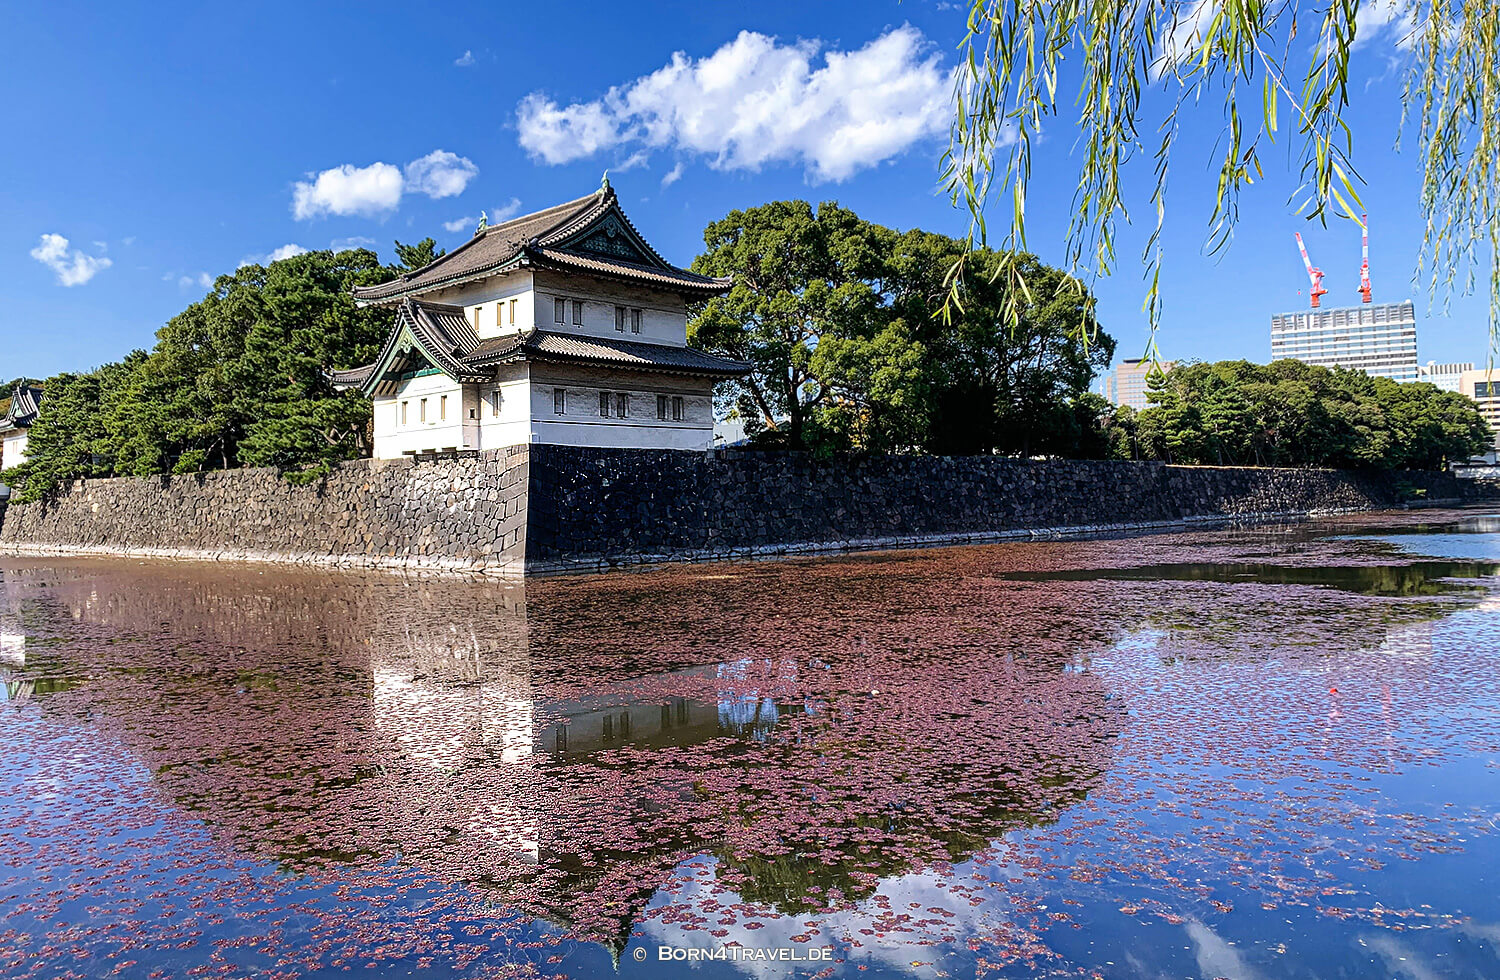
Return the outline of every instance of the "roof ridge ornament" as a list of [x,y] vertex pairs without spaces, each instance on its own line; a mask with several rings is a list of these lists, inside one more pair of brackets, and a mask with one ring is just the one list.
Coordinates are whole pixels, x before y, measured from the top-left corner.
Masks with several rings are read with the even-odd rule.
[[484,233],[488,227],[487,211],[482,210],[477,227],[474,232],[474,236],[478,236]]
[[603,173],[599,190],[600,195],[607,195],[612,191],[608,176],[608,170],[606,169]]

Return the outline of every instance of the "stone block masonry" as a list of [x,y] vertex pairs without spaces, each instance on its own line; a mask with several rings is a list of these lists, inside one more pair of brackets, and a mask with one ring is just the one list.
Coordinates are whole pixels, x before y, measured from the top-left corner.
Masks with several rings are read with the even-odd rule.
[[516,577],[523,573],[528,476],[525,446],[474,456],[431,460],[357,461],[341,465],[326,480],[306,486],[292,485],[271,469],[244,469],[188,475],[75,481],[47,501],[9,506],[0,525],[0,553],[121,555],[243,561],[264,561],[482,572]]
[[271,470],[241,470],[184,476],[78,481],[47,501],[10,507],[0,520],[0,552],[132,555],[446,570],[512,577],[653,563],[990,541],[1024,536],[1121,531],[1229,521],[1251,522],[1399,506],[1414,500],[1455,503],[1496,497],[1500,488],[1435,473],[1359,473],[1327,470],[1179,467],[1148,463],[897,456],[817,461],[803,455],[734,450],[703,453],[532,445],[455,458],[352,462],[312,486],[292,486]]

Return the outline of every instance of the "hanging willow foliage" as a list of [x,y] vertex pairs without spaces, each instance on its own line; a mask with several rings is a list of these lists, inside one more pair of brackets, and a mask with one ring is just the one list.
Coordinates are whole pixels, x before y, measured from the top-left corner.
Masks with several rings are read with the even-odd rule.
[[[943,171],[946,187],[971,212],[971,243],[988,244],[985,212],[993,197],[1009,197],[1012,215],[1000,249],[1008,254],[1026,251],[1026,204],[1032,176],[1032,147],[1045,122],[1058,116],[1060,70],[1065,59],[1082,74],[1076,104],[1080,169],[1064,254],[1069,269],[1095,277],[1115,268],[1116,221],[1128,218],[1121,171],[1137,153],[1152,152],[1155,182],[1149,198],[1155,221],[1142,255],[1147,285],[1143,306],[1152,330],[1147,356],[1156,357],[1168,169],[1182,111],[1222,98],[1227,120],[1206,247],[1214,253],[1226,248],[1239,217],[1239,191],[1261,177],[1260,153],[1287,127],[1302,178],[1295,209],[1309,218],[1361,220],[1360,178],[1353,164],[1353,134],[1347,122],[1349,70],[1361,0],[971,0],[962,64],[956,75],[956,111]],[[1394,26],[1412,64],[1403,94],[1403,131],[1413,115],[1424,169],[1421,203],[1426,224],[1419,268],[1433,294],[1451,295],[1458,269],[1466,270],[1461,288],[1470,290],[1488,244],[1491,343],[1500,338],[1500,76],[1500,9],[1495,0],[1362,0]],[[1010,281],[1014,316],[1030,294],[1014,258],[994,271]],[[950,305],[963,305],[963,262],[950,271]],[[1258,99],[1259,113],[1242,111]]]

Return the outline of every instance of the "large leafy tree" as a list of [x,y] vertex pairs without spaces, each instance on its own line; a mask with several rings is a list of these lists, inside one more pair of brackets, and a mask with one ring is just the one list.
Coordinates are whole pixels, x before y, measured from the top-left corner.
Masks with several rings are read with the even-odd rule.
[[[1024,253],[1034,141],[1066,111],[1064,92],[1077,91],[1069,129],[1076,127],[1077,205],[1067,236],[1066,265],[1107,274],[1115,262],[1115,225],[1126,213],[1133,158],[1148,153],[1155,181],[1146,183],[1157,226],[1146,250],[1149,317],[1154,328],[1159,314],[1160,231],[1166,210],[1166,180],[1184,112],[1222,111],[1224,126],[1207,178],[1218,188],[1208,236],[1213,249],[1227,244],[1238,216],[1239,191],[1262,175],[1262,162],[1284,152],[1300,166],[1303,192],[1296,206],[1309,217],[1362,219],[1350,109],[1360,90],[1349,85],[1351,56],[1369,25],[1391,20],[1409,60],[1403,120],[1415,140],[1424,180],[1420,195],[1425,236],[1423,259],[1434,287],[1448,286],[1467,261],[1488,259],[1492,331],[1500,324],[1500,34],[1500,5],[1488,0],[1144,0],[1138,3],[1080,3],[1075,0],[968,0],[968,20],[946,176],[949,189],[971,210],[975,240],[984,241],[986,205],[996,199],[1011,203],[1002,256]],[[987,271],[1014,284],[1025,282],[1025,269],[1009,259]],[[1273,154],[1270,145],[1283,137],[1289,145]]]
[[[1077,453],[1084,443],[1074,403],[1113,354],[1113,341],[1096,331],[1091,338],[1078,333],[1092,300],[1064,286],[1068,278],[1027,256],[1022,261],[1036,282],[1015,325],[1005,321],[1006,285],[984,277],[974,278],[949,316],[939,316],[948,294],[944,276],[966,245],[952,238],[918,230],[902,233],[867,222],[837,204],[788,201],[733,213],[708,228],[695,271],[734,278],[730,294],[706,302],[688,324],[691,343],[754,364],[751,375],[731,386],[731,398],[751,430],[765,428],[790,448],[841,448],[952,453]],[[1000,261],[994,253],[979,253],[979,263]]]
[[385,281],[400,271],[380,264],[373,251],[309,252],[264,266],[248,265],[218,279],[209,294],[162,326],[154,348],[84,375],[66,374],[48,380],[41,413],[32,429],[27,463],[10,482],[22,487],[22,499],[37,499],[63,481],[87,476],[140,475],[253,465],[273,465],[305,479],[318,475],[336,461],[368,454],[370,406],[357,392],[334,392],[324,372],[331,365],[367,362],[374,357],[389,327],[389,313],[355,306],[351,287]]

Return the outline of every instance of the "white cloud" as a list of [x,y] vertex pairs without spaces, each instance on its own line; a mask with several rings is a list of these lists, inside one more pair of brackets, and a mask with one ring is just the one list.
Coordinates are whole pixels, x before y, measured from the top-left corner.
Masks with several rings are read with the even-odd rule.
[[265,254],[247,256],[239,262],[238,267],[243,267],[249,265],[266,265],[298,255],[307,253],[309,250],[295,243],[287,243]]
[[[506,221],[520,213],[521,205],[519,198],[513,197],[508,203],[499,208],[486,212],[488,224],[493,225]],[[475,229],[480,219],[478,215],[473,216],[462,216],[443,223],[443,228],[450,233],[457,233],[462,231]]]
[[415,193],[423,193],[435,199],[459,195],[478,174],[478,168],[469,160],[451,152],[438,149],[408,164],[405,169],[405,190]]
[[567,163],[615,147],[666,148],[707,157],[717,169],[757,170],[769,163],[801,163],[814,180],[844,180],[860,169],[878,164],[947,129],[952,109],[952,76],[917,28],[905,24],[850,52],[828,51],[815,68],[821,46],[817,40],[783,44],[767,35],[746,31],[705,58],[694,59],[679,51],[663,69],[610,90],[598,100],[561,106],[538,92],[527,96],[517,107],[520,144],[535,157],[549,164]]
[[614,165],[611,169],[616,172],[623,173],[644,166],[649,162],[650,155],[648,150],[638,150],[623,161]]
[[294,184],[292,209],[295,220],[305,220],[328,215],[377,217],[396,211],[405,192],[422,193],[435,199],[456,196],[480,173],[473,162],[448,151],[438,149],[407,164],[404,169],[380,161],[361,168],[348,164],[322,171]]
[[471,50],[466,50],[462,55],[453,62],[454,66],[465,67],[473,66],[477,61]]
[[376,245],[376,239],[365,236],[353,236],[334,239],[330,242],[330,248],[336,251],[340,251],[348,249],[367,248]]
[[300,181],[294,185],[292,210],[295,219],[304,220],[330,214],[345,216],[352,215],[373,216],[392,211],[400,204],[403,188],[402,171],[393,165],[377,162],[362,168],[347,164],[320,172],[310,182]]
[[661,179],[661,188],[664,189],[672,185],[680,179],[684,171],[684,166],[683,162],[679,160]]
[[[207,272],[201,272],[195,275],[185,274],[178,277],[177,282],[180,289],[187,289],[196,285],[206,290],[212,288],[215,278]],[[171,278],[169,273],[165,278]]]
[[1417,25],[1414,12],[1408,0],[1364,0],[1357,9],[1355,20],[1356,28],[1354,46],[1356,50],[1387,36],[1396,48],[1410,51],[1416,40]]
[[112,266],[110,258],[88,255],[77,249],[70,249],[68,239],[62,235],[48,233],[41,235],[38,246],[30,250],[31,257],[44,264],[56,274],[60,284],[66,287],[77,286],[88,282],[100,271]]

